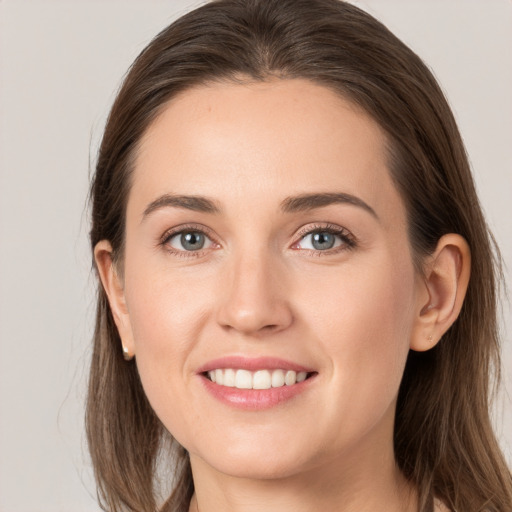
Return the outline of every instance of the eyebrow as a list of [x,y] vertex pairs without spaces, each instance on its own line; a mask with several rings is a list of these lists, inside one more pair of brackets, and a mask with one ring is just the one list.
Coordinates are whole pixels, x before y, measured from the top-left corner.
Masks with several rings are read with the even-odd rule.
[[172,207],[213,214],[220,213],[221,209],[214,200],[202,196],[186,195],[180,195],[164,194],[153,201],[147,206],[143,213],[143,220],[154,211],[166,207]]
[[349,204],[361,208],[369,213],[378,220],[380,219],[374,209],[361,199],[359,197],[345,193],[315,193],[311,194],[304,194],[286,198],[281,204],[282,212],[289,213],[311,210],[331,205],[332,204]]
[[[374,209],[357,196],[345,193],[310,193],[285,198],[281,203],[281,210],[285,213],[291,213],[312,210],[335,204],[347,204],[361,208],[369,213],[378,220],[379,218]],[[214,214],[218,214],[222,211],[218,203],[214,200],[204,196],[164,194],[153,201],[147,206],[143,213],[143,220],[153,212],[161,208],[170,207],[180,208],[205,213]]]

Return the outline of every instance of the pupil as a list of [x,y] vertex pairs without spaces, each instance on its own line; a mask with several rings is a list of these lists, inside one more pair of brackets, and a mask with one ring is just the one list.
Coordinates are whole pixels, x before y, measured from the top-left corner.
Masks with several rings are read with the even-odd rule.
[[183,247],[187,250],[197,250],[203,247],[205,242],[205,238],[203,234],[196,232],[190,232],[181,235],[181,243]]
[[321,232],[313,234],[313,242],[312,244],[315,249],[329,249],[334,246],[335,238],[333,234],[326,232]]

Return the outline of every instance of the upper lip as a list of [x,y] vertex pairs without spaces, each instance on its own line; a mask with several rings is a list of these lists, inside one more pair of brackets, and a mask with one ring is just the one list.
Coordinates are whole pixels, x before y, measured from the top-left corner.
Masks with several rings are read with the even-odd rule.
[[212,360],[201,366],[196,372],[203,373],[217,369],[244,369],[250,371],[264,370],[265,369],[271,370],[275,369],[290,370],[298,372],[313,372],[314,370],[300,364],[280,358],[266,356],[253,358],[249,358],[245,356],[238,356],[227,356]]

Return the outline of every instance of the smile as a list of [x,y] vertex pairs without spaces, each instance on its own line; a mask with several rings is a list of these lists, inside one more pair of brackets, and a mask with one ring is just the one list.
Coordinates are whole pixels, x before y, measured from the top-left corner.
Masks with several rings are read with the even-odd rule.
[[270,370],[264,369],[253,372],[245,369],[234,369],[229,368],[225,369],[217,369],[208,371],[206,374],[210,381],[221,386],[230,387],[240,389],[247,389],[264,390],[268,389],[294,385],[303,381],[308,377],[308,372],[302,371],[298,372],[291,370],[278,369]]
[[235,355],[221,358],[207,363],[198,369],[197,373],[204,387],[208,394],[223,403],[236,409],[252,411],[259,411],[275,407],[305,394],[317,382],[318,372],[314,369],[295,362],[272,357],[265,357],[249,358]]

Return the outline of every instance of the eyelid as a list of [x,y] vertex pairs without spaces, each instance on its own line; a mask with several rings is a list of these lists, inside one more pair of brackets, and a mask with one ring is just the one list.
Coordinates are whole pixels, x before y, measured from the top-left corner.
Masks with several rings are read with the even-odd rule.
[[341,226],[329,223],[316,223],[312,225],[310,224],[303,227],[297,232],[296,241],[292,244],[292,248],[299,250],[296,246],[307,236],[316,233],[323,232],[327,232],[338,236],[342,239],[343,243],[342,245],[331,249],[321,250],[301,249],[317,255],[323,254],[327,255],[336,253],[345,250],[354,248],[357,244],[357,239],[349,230]]
[[188,223],[176,226],[175,226],[165,231],[160,238],[160,243],[165,243],[168,239],[174,235],[184,232],[199,232],[204,234],[210,238],[217,243],[214,239],[215,237],[212,230],[204,225],[191,223]]
[[197,232],[206,236],[214,245],[219,246],[220,245],[211,229],[201,224],[192,224],[188,223],[186,224],[178,225],[166,230],[160,238],[158,245],[163,247],[170,253],[182,257],[196,257],[204,255],[208,251],[212,249],[212,246],[205,249],[200,249],[193,251],[189,251],[177,249],[168,245],[169,240],[175,236],[185,232]]
[[327,223],[319,223],[317,222],[312,224],[308,224],[300,228],[297,234],[297,238],[301,238],[308,234],[315,232],[323,231],[332,232],[336,234],[341,233],[353,237],[348,229],[338,225],[326,222]]

